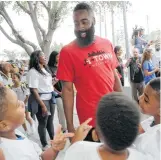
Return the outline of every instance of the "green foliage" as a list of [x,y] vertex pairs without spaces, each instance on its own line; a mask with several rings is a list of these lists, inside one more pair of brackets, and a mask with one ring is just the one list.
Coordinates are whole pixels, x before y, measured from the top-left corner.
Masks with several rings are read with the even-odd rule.
[[[20,7],[21,6],[18,6],[16,2],[14,2],[12,7],[13,11],[14,11],[19,15],[24,12],[23,11]],[[27,1],[19,1],[19,3],[23,6],[28,9],[28,6]]]

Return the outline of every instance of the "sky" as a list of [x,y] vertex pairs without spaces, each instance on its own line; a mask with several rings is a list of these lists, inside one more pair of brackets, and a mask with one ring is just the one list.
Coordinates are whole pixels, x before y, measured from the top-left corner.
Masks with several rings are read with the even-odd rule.
[[[159,28],[161,28],[161,23],[160,19],[158,20],[160,13],[159,15],[160,10],[161,2],[153,0],[154,1],[142,1],[138,2],[136,1],[132,1],[132,7],[130,7],[127,13],[128,33],[130,38],[132,30],[136,23],[137,24],[144,27],[146,32],[147,32],[149,27],[150,32]],[[24,14],[20,16],[19,16],[13,12],[14,11],[9,10],[9,13],[15,25],[22,34],[29,40],[36,43],[37,42],[36,38],[31,21],[30,21],[29,17]],[[63,43],[64,45],[68,43],[74,39],[75,38],[73,28],[73,24],[72,17],[73,16],[69,15],[62,24],[55,32],[53,37],[53,41],[55,41],[58,43]],[[1,53],[4,49],[11,50],[16,50],[21,51],[22,49],[18,46],[12,43],[0,32],[0,51]],[[107,32],[108,36],[106,38],[110,39],[112,41],[111,17],[110,13],[108,13],[107,18]],[[115,17],[115,29],[119,28],[120,25],[123,25],[122,17],[122,14],[120,14]],[[96,19],[96,24],[97,22],[96,29],[96,34],[99,35],[99,26],[97,18]],[[147,16],[148,14],[149,22],[149,26],[148,28],[147,25]],[[9,28],[5,25],[4,24],[5,29],[9,30]]]

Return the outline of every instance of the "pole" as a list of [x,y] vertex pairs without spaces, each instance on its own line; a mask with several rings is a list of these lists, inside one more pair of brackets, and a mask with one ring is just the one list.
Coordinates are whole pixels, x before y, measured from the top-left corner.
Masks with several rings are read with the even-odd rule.
[[113,42],[113,46],[115,46],[115,32],[114,19],[114,11],[112,7],[111,11],[112,23],[112,36]]
[[147,32],[149,36],[149,16],[148,15],[146,16],[147,22]]
[[104,14],[105,24],[104,22],[105,28],[105,38],[107,38],[107,20],[106,7],[104,7]]
[[101,8],[99,4],[99,10],[100,22],[100,38],[102,35],[102,24],[101,26],[102,21],[101,23],[102,19]]
[[123,1],[123,15],[124,27],[125,39],[126,53],[126,58],[130,58],[130,53],[129,42],[128,35],[127,22],[126,8],[126,1]]
[[[123,14],[124,28],[125,39],[126,53],[126,59],[129,59],[130,58],[130,54],[129,41],[128,37],[127,22],[126,7],[126,1],[123,1]],[[130,70],[128,67],[128,73],[127,78],[128,76],[128,80],[130,83]],[[132,93],[131,92],[129,88],[128,92],[130,92],[128,94]]]

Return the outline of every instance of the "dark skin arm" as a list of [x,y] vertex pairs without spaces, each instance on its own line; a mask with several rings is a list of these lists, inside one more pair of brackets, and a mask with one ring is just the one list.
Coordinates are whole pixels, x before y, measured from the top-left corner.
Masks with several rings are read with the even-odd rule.
[[44,103],[40,98],[39,93],[38,95],[38,90],[35,88],[31,88],[32,93],[33,93],[38,104],[41,106],[43,114],[46,114],[47,113],[47,109]]
[[70,82],[63,81],[63,83],[62,96],[64,109],[67,122],[67,128],[69,132],[73,132],[74,133],[75,131],[73,121],[73,115],[74,99],[74,95],[73,84],[74,83]]
[[117,70],[116,69],[113,71],[115,79],[114,86],[114,91],[119,92],[123,92],[123,90],[120,79],[117,73]]
[[29,96],[27,95],[24,101],[25,106],[28,101]]

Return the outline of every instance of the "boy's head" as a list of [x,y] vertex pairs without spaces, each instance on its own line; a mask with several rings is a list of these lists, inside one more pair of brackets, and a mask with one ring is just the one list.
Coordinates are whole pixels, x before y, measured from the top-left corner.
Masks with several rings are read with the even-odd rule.
[[17,83],[19,83],[21,79],[21,77],[19,73],[13,73],[12,76],[12,80],[14,84]]
[[14,131],[16,128],[23,124],[25,116],[25,112],[24,103],[18,100],[17,97],[17,96],[14,91],[5,87],[0,87],[0,135],[2,135],[8,132]]
[[103,141],[106,147],[110,150],[114,152],[119,152],[124,150],[132,144],[136,137],[138,133],[138,129],[140,121],[140,113],[137,105],[134,101],[129,99],[130,98],[126,96],[121,93],[114,92],[107,95],[103,96],[99,103],[97,114],[97,124],[96,129],[101,141]]
[[24,65],[22,65],[20,69],[19,67],[19,71],[20,75],[24,75],[25,69]]
[[133,50],[133,57],[138,57],[139,55],[139,49],[135,47]]
[[1,65],[1,71],[6,74],[10,73],[11,69],[12,68],[10,63],[6,62],[2,62]]
[[156,78],[150,81],[145,88],[144,92],[141,97],[140,95],[139,102],[139,104],[141,108],[143,113],[146,114],[153,116],[157,116],[158,114],[160,117],[160,91],[161,93],[160,86],[160,82],[161,78],[157,77],[159,78]]

